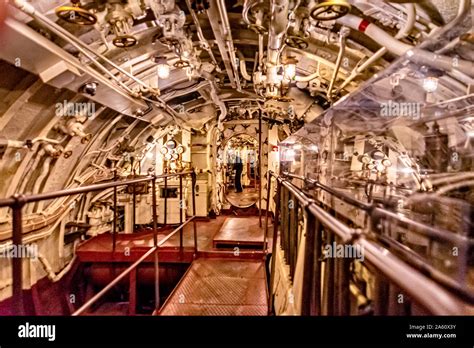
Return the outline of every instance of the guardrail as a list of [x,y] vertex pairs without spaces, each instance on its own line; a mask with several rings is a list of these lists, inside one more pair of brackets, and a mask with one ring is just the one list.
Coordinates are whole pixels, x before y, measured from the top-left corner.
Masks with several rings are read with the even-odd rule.
[[[274,304],[272,299],[275,270],[275,257],[279,243],[290,269],[290,276],[294,275],[299,243],[298,214],[304,214],[306,221],[304,225],[305,245],[304,253],[302,302],[301,311],[302,315],[350,315],[350,284],[352,273],[351,264],[355,258],[340,258],[332,257],[324,258],[322,246],[336,242],[342,245],[351,245],[364,251],[363,265],[370,269],[376,278],[376,291],[373,299],[374,313],[379,315],[396,314],[411,314],[396,312],[396,297],[388,292],[391,285],[399,289],[413,302],[433,315],[454,315],[473,314],[473,295],[469,291],[445,282],[440,283],[438,278],[424,269],[416,269],[413,265],[390,252],[376,241],[371,240],[369,235],[361,230],[348,227],[322,208],[313,198],[291,183],[291,179],[299,179],[325,190],[338,198],[378,216],[385,216],[395,219],[397,215],[378,207],[357,201],[341,192],[301,177],[286,173],[281,177],[269,171],[267,197],[270,197],[272,177],[276,179],[276,200],[271,269],[269,310]],[[415,221],[404,218],[402,222],[417,229],[438,237],[444,236],[443,232]],[[454,241],[470,244],[470,239],[460,239],[456,237]],[[265,217],[265,226],[268,226],[268,212]],[[289,209],[288,204],[291,199],[293,206]],[[268,198],[267,203],[267,213],[270,203]]]
[[[81,314],[92,305],[109,290],[128,274],[133,276],[135,268],[150,255],[154,254],[155,282],[155,296],[156,306],[158,309],[160,304],[159,291],[159,268],[158,253],[159,247],[173,235],[180,231],[180,248],[183,249],[183,227],[193,220],[194,252],[196,256],[198,251],[196,225],[194,219],[196,213],[195,200],[195,193],[196,175],[194,171],[181,173],[148,176],[143,178],[124,180],[91,185],[87,186],[44,193],[28,195],[15,194],[11,197],[0,200],[0,207],[10,207],[12,210],[12,243],[20,248],[23,236],[22,229],[22,208],[29,203],[109,189],[113,187],[114,216],[112,230],[112,250],[115,251],[116,244],[117,224],[117,188],[121,186],[133,186],[133,207],[135,208],[136,196],[135,185],[140,183],[151,182],[152,200],[153,232],[153,236],[154,246],[149,250],[138,260],[119,275],[103,289],[72,315],[77,315]],[[192,185],[192,211],[193,215],[185,222],[182,221],[182,215],[180,211],[180,225],[165,238],[158,243],[157,232],[158,223],[157,216],[156,179],[163,179],[166,188],[168,178],[173,177],[179,177],[180,185],[180,205],[182,201],[183,182],[182,182],[183,176],[191,175]],[[12,294],[14,311],[15,315],[23,315],[24,311],[22,284],[22,257],[16,257],[12,259],[12,276],[13,282],[12,286],[13,290]],[[167,202],[167,194],[165,194],[164,201],[164,224],[166,224]]]

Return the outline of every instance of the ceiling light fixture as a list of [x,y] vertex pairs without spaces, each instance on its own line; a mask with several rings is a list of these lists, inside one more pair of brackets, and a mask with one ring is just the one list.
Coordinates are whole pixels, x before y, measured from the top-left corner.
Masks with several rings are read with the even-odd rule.
[[167,63],[167,61],[166,57],[160,56],[154,56],[153,58],[152,56],[152,61],[157,64],[157,74],[160,79],[166,79],[169,77],[170,73],[170,67]]
[[431,93],[435,92],[437,90],[438,84],[438,78],[434,77],[426,77],[423,81],[423,88],[424,88],[426,92]]

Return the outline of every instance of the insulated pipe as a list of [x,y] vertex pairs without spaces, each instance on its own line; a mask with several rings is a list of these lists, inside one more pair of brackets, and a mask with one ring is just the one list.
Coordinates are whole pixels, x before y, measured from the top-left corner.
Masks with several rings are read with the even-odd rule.
[[[366,20],[354,15],[349,14],[336,20],[337,22],[366,34],[380,45],[385,47],[392,53],[399,56],[406,54],[408,59],[418,64],[425,64],[441,70],[449,71],[453,71],[452,57],[438,55],[434,53],[417,48],[399,41],[375,25],[370,23]],[[470,76],[474,76],[474,63],[463,60],[459,60],[457,69],[462,72]]]
[[[27,3],[23,0],[14,0],[13,3],[18,9],[39,21],[49,29],[51,30],[68,42],[72,44],[82,53],[86,56],[99,68],[113,79],[131,95],[136,97],[135,93],[126,85],[93,57],[87,52],[89,52],[98,57],[138,84],[149,89],[149,86],[139,79],[134,76],[106,57],[92,49],[86,44],[45,16],[37,11],[31,4]],[[170,107],[160,98],[157,95],[156,97],[161,107],[165,108],[172,116],[177,117],[176,112]]]
[[338,23],[359,31],[365,34],[382,46],[386,46],[389,51],[399,56],[403,55],[405,53],[413,47],[397,40],[389,34],[384,31],[375,25],[370,23],[366,20],[354,15],[348,14],[336,20]]
[[[380,49],[366,60],[362,65],[356,68],[352,71],[350,75],[341,85],[338,89],[336,93],[344,88],[351,82],[361,73],[388,52],[387,47],[383,47]],[[407,20],[404,25],[399,31],[395,37],[397,39],[401,39],[407,36],[412,30],[416,22],[416,9],[414,4],[404,4],[407,11]]]
[[252,80],[252,78],[248,73],[246,67],[245,58],[243,54],[239,51],[237,51],[238,57],[239,57],[240,67],[240,71],[242,75],[245,80],[250,81]]

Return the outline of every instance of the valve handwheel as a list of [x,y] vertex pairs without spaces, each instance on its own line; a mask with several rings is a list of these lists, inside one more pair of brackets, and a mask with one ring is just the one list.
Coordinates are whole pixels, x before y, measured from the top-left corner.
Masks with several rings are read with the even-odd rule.
[[136,38],[130,35],[124,35],[122,36],[118,36],[113,39],[113,43],[116,47],[121,48],[126,48],[131,47],[136,45],[138,41],[137,40]]
[[299,37],[295,36],[289,36],[285,41],[285,43],[289,46],[293,48],[301,49],[305,49],[308,47],[308,43],[303,39]]
[[186,68],[190,66],[190,63],[184,60],[179,60],[177,61],[173,64],[175,68],[181,69]]
[[81,7],[79,1],[76,0],[71,2],[74,4],[71,6],[61,6],[56,8],[55,12],[57,16],[63,20],[73,24],[84,25],[94,25],[97,21],[97,17],[92,13],[85,9]]
[[266,35],[268,33],[268,29],[261,25],[254,24],[250,24],[249,26],[248,24],[248,28],[253,31],[257,33],[258,34],[262,35]]
[[335,20],[344,16],[350,12],[351,6],[346,0],[334,0],[330,1],[326,1],[319,4],[311,11],[311,17],[316,20],[323,21]]

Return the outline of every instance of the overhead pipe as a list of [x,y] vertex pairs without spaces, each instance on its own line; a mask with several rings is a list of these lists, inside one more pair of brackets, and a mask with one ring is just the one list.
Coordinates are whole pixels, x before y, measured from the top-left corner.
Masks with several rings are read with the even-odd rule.
[[308,82],[313,80],[318,77],[319,77],[320,73],[318,68],[318,71],[315,72],[309,75],[303,76],[295,76],[294,79],[297,82]]
[[[133,97],[134,92],[112,73],[101,64],[92,56],[87,52],[89,52],[107,61],[108,59],[97,53],[91,49],[81,41],[61,27],[39,12],[30,4],[25,2],[24,0],[14,0],[13,3],[17,8],[34,19],[41,23],[47,28],[63,39],[70,43],[90,60],[101,70],[113,79]],[[124,69],[123,71],[129,74]],[[116,65],[111,62],[113,66]]]
[[[400,42],[389,34],[375,25],[357,16],[350,14],[348,14],[336,20],[339,23],[359,31],[365,34],[379,44],[379,45],[384,46],[392,53],[398,56],[406,55],[408,59],[419,64],[429,65],[440,70],[453,71],[452,58],[446,56],[440,55]],[[474,63],[463,60],[459,60],[457,69],[462,72],[470,76],[474,76]]]
[[[95,65],[114,80],[132,96],[137,97],[136,93],[133,91],[104,66],[95,58],[91,55],[94,55],[109,64],[119,72],[126,76],[138,84],[148,89],[150,88],[148,85],[103,55],[90,48],[89,46],[39,12],[30,4],[22,0],[13,0],[13,4],[21,11],[35,19],[62,38],[70,43],[89,59]],[[157,99],[161,107],[165,108],[169,113],[170,111],[172,117],[177,117],[176,112],[163,101],[160,97],[156,96]],[[151,102],[156,103],[152,99]]]
[[204,48],[208,53],[212,61],[217,68],[218,64],[210,46],[207,40],[204,36],[197,16],[191,5],[190,0],[186,0],[186,4],[191,15],[194,23],[195,23],[197,35],[200,41],[204,43]]
[[228,51],[235,78],[236,85],[238,91],[241,91],[241,88],[239,74],[239,70],[237,66],[237,60],[234,46],[231,31],[230,25],[225,4],[225,0],[216,0],[218,8],[219,13],[222,20],[223,35],[225,39],[228,49]]
[[202,71],[201,74],[205,79],[209,81],[210,89],[211,89],[210,94],[210,96],[214,104],[218,106],[220,110],[220,114],[218,120],[218,124],[220,127],[222,123],[225,119],[227,115],[227,108],[224,102],[219,97],[217,92],[217,88],[215,83],[214,76],[208,73],[209,72]]
[[252,77],[248,74],[246,66],[245,59],[244,55],[239,51],[237,51],[238,57],[239,57],[240,67],[240,71],[242,75],[245,80],[250,81],[252,80]]
[[274,66],[279,65],[279,56],[283,41],[288,25],[289,2],[284,0],[271,0],[271,19],[268,40],[267,65]]
[[[361,65],[353,70],[350,75],[339,87],[336,92],[337,93],[347,86],[351,82],[361,73],[374,63],[384,55],[388,52],[388,49],[384,46],[371,56]],[[404,4],[407,12],[407,19],[404,26],[398,32],[395,37],[397,39],[401,39],[407,37],[412,30],[416,22],[416,9],[414,4]]]

